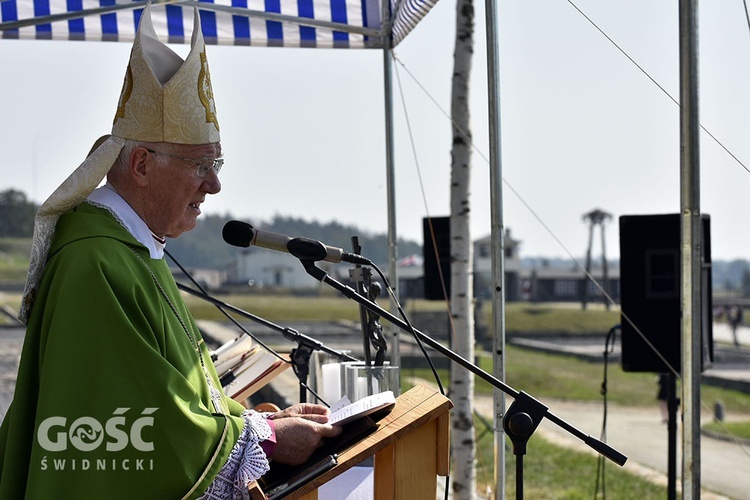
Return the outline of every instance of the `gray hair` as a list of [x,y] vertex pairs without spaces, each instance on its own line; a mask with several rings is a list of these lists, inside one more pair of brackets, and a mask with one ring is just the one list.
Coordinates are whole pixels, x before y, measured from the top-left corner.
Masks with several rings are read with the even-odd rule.
[[[124,173],[127,169],[129,164],[129,160],[132,153],[136,148],[141,147],[148,149],[154,149],[157,143],[147,142],[127,139],[125,142],[117,158],[113,164],[110,171],[112,173]],[[164,166],[168,162],[168,158],[161,155],[154,155],[156,160],[159,165]]]

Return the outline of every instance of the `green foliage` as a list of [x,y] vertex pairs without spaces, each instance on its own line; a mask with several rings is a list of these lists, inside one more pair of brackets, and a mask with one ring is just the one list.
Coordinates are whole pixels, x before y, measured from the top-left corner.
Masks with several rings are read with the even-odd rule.
[[13,189],[9,189],[4,191],[0,192],[0,237],[31,237],[33,233],[34,218],[36,213],[37,207],[33,202],[27,200],[26,196],[23,192]]

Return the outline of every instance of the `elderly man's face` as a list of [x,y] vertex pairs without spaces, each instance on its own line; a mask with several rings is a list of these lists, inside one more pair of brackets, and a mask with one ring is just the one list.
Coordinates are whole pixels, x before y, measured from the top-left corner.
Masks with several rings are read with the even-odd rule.
[[[178,158],[196,159],[221,157],[221,145],[218,143],[214,144],[187,146],[172,146],[167,153],[180,158],[167,157],[165,166],[152,164],[158,168],[152,169],[153,178],[149,183],[151,204],[149,228],[159,236],[176,237],[194,228],[201,211],[200,206],[205,200],[207,194],[216,194],[221,190],[221,184],[215,171],[211,168],[203,178],[198,175],[197,167],[194,163]],[[150,154],[158,156],[159,152]]]

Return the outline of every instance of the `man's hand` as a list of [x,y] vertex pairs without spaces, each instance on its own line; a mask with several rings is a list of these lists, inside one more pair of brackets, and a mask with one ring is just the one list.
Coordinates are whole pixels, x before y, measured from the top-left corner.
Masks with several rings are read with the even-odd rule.
[[[276,444],[270,459],[289,465],[298,465],[306,462],[315,450],[322,444],[324,439],[337,436],[342,432],[342,427],[325,423],[328,419],[328,409],[319,405],[299,404],[275,414],[273,418],[276,432]],[[319,408],[325,410],[321,415]]]
[[289,407],[282,411],[274,413],[271,417],[274,421],[278,421],[279,419],[291,417],[298,417],[302,418],[323,424],[328,422],[330,412],[328,408],[322,405],[309,403],[299,403]]

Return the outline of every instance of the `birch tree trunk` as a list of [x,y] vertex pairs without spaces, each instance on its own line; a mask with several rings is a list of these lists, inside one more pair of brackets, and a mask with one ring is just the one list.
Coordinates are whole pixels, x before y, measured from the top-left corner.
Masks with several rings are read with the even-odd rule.
[[[474,361],[473,275],[473,250],[470,225],[471,134],[469,120],[469,84],[473,51],[474,21],[474,8],[472,0],[457,0],[456,13],[456,32],[451,109],[453,124],[450,233],[451,239],[451,311],[453,327],[452,347],[457,353],[466,359]],[[455,406],[452,412],[451,445],[453,458],[452,491],[454,499],[473,499],[476,491],[476,475],[475,458],[476,444],[473,420],[473,410],[474,374],[462,367],[452,363],[451,373],[450,396]]]

